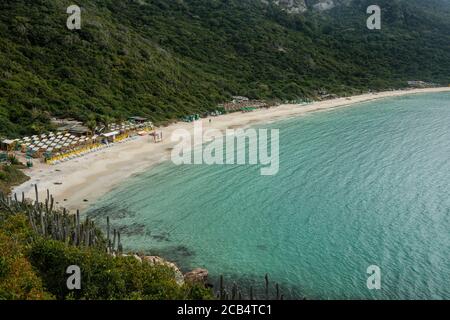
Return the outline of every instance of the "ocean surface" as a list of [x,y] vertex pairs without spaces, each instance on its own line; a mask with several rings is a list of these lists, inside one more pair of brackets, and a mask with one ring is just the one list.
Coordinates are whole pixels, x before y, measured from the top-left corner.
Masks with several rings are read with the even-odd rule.
[[[245,295],[251,285],[259,295],[263,294],[264,274],[269,274],[272,296],[274,284],[279,283],[284,298],[338,299],[450,299],[450,93],[414,95],[365,103],[271,123],[260,128],[280,128],[280,170],[276,176],[261,176],[259,166],[210,166],[206,165],[176,166],[169,161],[128,180],[93,205],[87,213],[104,227],[106,216],[110,216],[112,225],[121,230],[125,250],[161,255],[178,263],[185,271],[199,266],[209,269],[212,283],[216,284],[218,275],[223,274],[228,284],[236,281]],[[369,290],[367,286],[367,269],[372,264],[381,268],[381,290]]]

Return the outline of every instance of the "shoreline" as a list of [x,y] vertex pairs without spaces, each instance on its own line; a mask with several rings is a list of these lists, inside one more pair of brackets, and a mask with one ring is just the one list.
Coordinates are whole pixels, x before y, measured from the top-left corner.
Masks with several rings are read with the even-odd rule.
[[[110,148],[86,155],[80,158],[56,165],[50,165],[35,162],[35,166],[23,172],[31,178],[27,182],[14,188],[12,192],[18,195],[24,192],[26,198],[34,199],[34,184],[38,184],[40,194],[48,189],[55,199],[57,207],[64,207],[70,211],[77,210],[84,211],[94,202],[132,176],[141,173],[158,164],[170,159],[170,149],[176,144],[169,139],[173,130],[182,129],[193,131],[192,123],[178,122],[159,129],[165,138],[162,143],[153,143],[150,136],[138,137],[131,141],[116,144]],[[248,113],[237,112],[204,119],[203,126],[206,130],[211,128],[222,130],[229,128],[247,127],[251,125],[272,122],[283,119],[302,116],[311,112],[325,111],[380,99],[416,94],[429,93],[450,92],[450,87],[415,89],[380,92],[316,102],[306,105],[289,104],[265,109],[261,109]],[[212,119],[211,124],[207,119]]]

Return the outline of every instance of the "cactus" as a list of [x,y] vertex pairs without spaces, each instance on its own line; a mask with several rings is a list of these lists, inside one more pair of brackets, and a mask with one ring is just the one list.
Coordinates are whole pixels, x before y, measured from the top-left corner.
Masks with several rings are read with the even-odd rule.
[[115,228],[113,231],[113,239],[112,244],[113,252],[115,252],[116,236],[117,232]]
[[224,300],[225,296],[224,286],[224,282],[223,275],[220,275],[219,287],[220,299],[220,300]]
[[276,288],[276,300],[279,300],[280,296],[279,286],[277,282],[275,286]]
[[80,245],[81,243],[81,232],[80,219],[80,215],[79,210],[77,210],[76,217],[76,229],[75,231],[77,235],[77,241],[76,245]]
[[233,285],[231,295],[231,300],[235,300],[237,296],[237,291],[238,291],[236,283],[233,283]]
[[118,252],[121,254],[123,251],[122,245],[120,239],[120,232],[117,233],[118,239]]
[[36,204],[37,206],[39,203],[38,187],[37,184],[33,185],[35,186],[35,190]]
[[111,249],[110,230],[110,219],[108,215],[107,217],[107,251],[109,252],[113,251]]
[[270,299],[269,298],[269,281],[268,274],[266,274],[265,277],[265,292],[266,300]]

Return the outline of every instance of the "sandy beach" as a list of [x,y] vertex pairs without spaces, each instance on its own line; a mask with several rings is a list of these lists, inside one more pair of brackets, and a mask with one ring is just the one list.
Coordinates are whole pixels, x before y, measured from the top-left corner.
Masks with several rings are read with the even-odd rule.
[[[154,143],[150,136],[138,137],[134,140],[115,145],[109,148],[57,165],[48,165],[35,161],[33,169],[24,171],[31,179],[22,185],[17,187],[12,191],[20,195],[23,191],[26,197],[34,199],[34,185],[37,184],[39,191],[43,193],[48,189],[55,198],[58,206],[73,211],[77,209],[84,210],[92,203],[126,179],[170,158],[170,151],[174,144],[170,138],[173,131],[180,128],[193,131],[193,123],[178,122],[167,127],[157,129],[163,132],[164,141],[160,143]],[[358,103],[379,99],[404,95],[450,91],[450,87],[442,88],[417,89],[397,91],[391,91],[373,94],[369,94],[323,101],[305,105],[282,105],[268,109],[263,109],[248,113],[239,112],[211,118],[211,124],[207,119],[203,119],[203,127],[224,130],[228,128],[245,127],[259,123],[265,123],[287,118],[300,116],[311,112],[329,110],[334,108],[348,106]]]

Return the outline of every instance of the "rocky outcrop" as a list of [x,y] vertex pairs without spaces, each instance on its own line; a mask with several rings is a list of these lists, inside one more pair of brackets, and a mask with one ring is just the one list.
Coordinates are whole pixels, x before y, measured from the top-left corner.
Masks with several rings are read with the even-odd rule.
[[157,256],[145,256],[141,258],[143,262],[146,262],[152,265],[162,265],[166,266],[170,268],[174,271],[175,275],[175,279],[177,283],[177,284],[182,285],[184,284],[184,277],[182,273],[179,269],[175,264]]
[[275,0],[275,3],[283,8],[290,13],[301,13],[307,11],[308,9],[307,5],[305,0]]
[[319,11],[323,11],[331,9],[335,7],[336,6],[335,1],[331,0],[322,0],[324,1],[320,1],[314,5],[313,6],[314,9]]
[[[136,254],[123,254],[120,256],[127,257],[132,257],[136,259],[138,261],[142,263],[148,263],[151,265],[157,265],[166,266],[173,270],[174,271],[175,279],[178,285],[180,285],[180,286],[184,284],[184,278],[183,274],[180,270],[177,265],[162,258],[158,256],[140,256]],[[114,253],[113,256],[117,256]]]
[[184,275],[180,270],[177,265],[162,258],[158,256],[141,256],[137,254],[123,254],[120,256],[127,257],[132,257],[138,261],[142,263],[148,263],[151,265],[159,265],[168,267],[174,271],[175,279],[178,285],[182,286],[185,282],[198,283],[205,285],[208,285],[207,280],[208,282],[208,270],[200,268],[197,268],[189,272]]
[[[322,11],[326,11],[331,9],[337,6],[350,4],[353,0],[273,0],[273,2],[285,10],[290,13],[303,13],[309,10]],[[260,0],[265,3],[268,3],[268,0]]]
[[184,277],[185,282],[200,283],[206,285],[208,280],[208,270],[200,268],[197,268],[185,274]]

